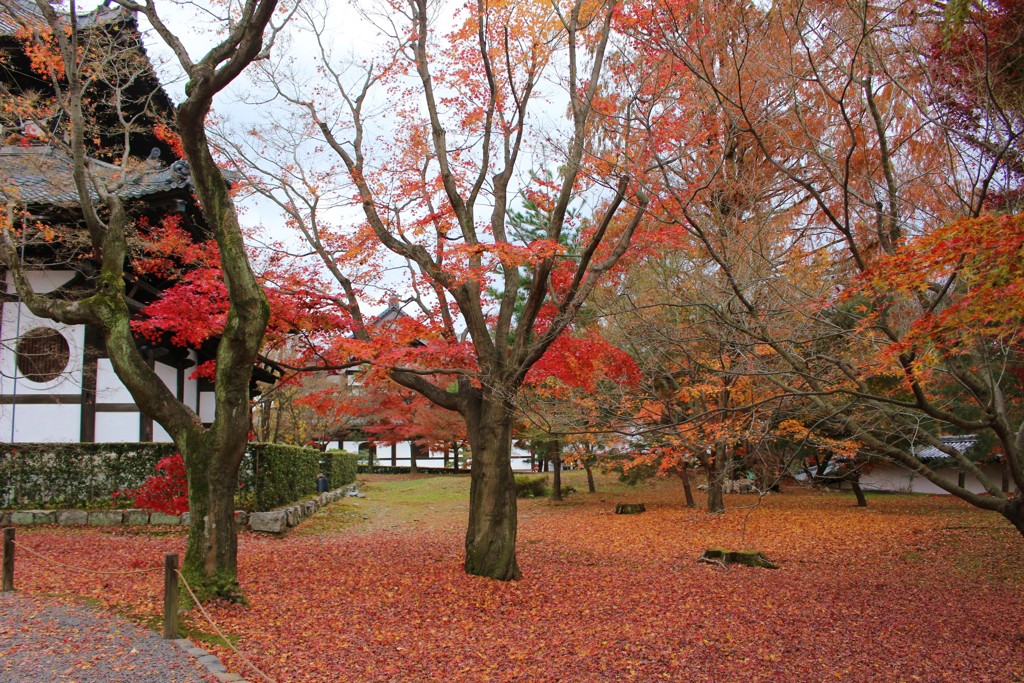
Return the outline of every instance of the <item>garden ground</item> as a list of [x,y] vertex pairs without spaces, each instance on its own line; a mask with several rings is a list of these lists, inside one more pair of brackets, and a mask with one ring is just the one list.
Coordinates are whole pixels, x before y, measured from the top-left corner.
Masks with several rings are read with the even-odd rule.
[[[240,542],[240,574],[250,605],[213,604],[211,615],[255,664],[276,681],[826,681],[1024,681],[1024,542],[1007,522],[949,497],[875,495],[866,509],[855,507],[851,495],[791,488],[766,497],[727,495],[728,513],[715,516],[682,506],[679,482],[659,481],[633,488],[604,479],[597,494],[575,493],[560,505],[541,499],[520,501],[519,559],[525,578],[509,584],[464,575],[461,568],[468,477],[364,476],[366,497],[333,504],[282,539],[243,533]],[[163,553],[184,548],[181,531],[42,529],[20,529],[18,542],[94,569],[159,566]],[[23,554],[18,559],[17,586],[26,593],[97,600],[137,620],[154,622],[160,611],[160,573],[107,578],[64,572]],[[706,547],[761,550],[782,568],[775,570],[697,564],[694,560]],[[213,645],[201,617],[193,613],[184,620],[191,636],[220,656],[232,671],[256,678],[230,649]],[[616,502],[646,502],[644,515],[614,515]],[[569,483],[585,491],[580,473],[568,473]]]

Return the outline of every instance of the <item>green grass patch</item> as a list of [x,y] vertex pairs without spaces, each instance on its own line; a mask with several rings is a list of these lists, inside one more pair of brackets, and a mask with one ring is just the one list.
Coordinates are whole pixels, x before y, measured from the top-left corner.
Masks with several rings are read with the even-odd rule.
[[469,492],[469,476],[446,475],[444,476],[426,476],[414,479],[397,479],[393,480],[379,479],[367,483],[362,490],[368,496],[383,503],[404,504],[437,503],[468,500]]

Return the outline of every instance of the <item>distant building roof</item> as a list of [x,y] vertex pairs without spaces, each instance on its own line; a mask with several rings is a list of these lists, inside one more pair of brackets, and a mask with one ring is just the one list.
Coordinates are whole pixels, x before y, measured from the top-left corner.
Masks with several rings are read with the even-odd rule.
[[[28,205],[43,205],[69,207],[77,206],[81,203],[73,179],[73,160],[63,152],[49,146],[8,147],[0,147],[0,200]],[[120,167],[91,158],[90,163],[94,173],[100,176],[110,190],[123,199],[135,199],[185,188],[191,184],[188,165],[183,161],[177,161],[168,166],[157,160],[144,161],[127,173]]]
[[[975,435],[957,435],[953,436],[944,436],[939,439],[946,445],[952,447],[965,454],[977,445],[979,438]],[[924,462],[949,459],[951,457],[933,445],[924,445],[915,448],[915,456]]]
[[392,297],[387,308],[370,321],[370,325],[380,325],[400,319],[410,317],[402,309],[406,302],[402,301],[396,297]]
[[[0,36],[14,36],[23,24],[40,25],[45,24],[45,20],[33,0],[8,0],[0,9]],[[113,23],[126,17],[130,13],[122,8],[101,6],[92,11],[76,15],[79,27],[87,27],[91,25]],[[67,14],[58,10],[58,15],[66,17]]]

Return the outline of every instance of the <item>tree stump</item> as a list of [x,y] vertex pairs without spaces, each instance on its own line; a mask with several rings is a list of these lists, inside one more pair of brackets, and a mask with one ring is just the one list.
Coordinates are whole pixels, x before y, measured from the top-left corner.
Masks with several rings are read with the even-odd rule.
[[730,564],[739,564],[751,567],[759,567],[771,569],[778,569],[779,567],[770,561],[760,551],[733,551],[709,548],[705,550],[698,559],[699,562],[724,566]]
[[638,504],[618,504],[615,510],[615,514],[633,514],[646,512],[645,504],[640,503]]

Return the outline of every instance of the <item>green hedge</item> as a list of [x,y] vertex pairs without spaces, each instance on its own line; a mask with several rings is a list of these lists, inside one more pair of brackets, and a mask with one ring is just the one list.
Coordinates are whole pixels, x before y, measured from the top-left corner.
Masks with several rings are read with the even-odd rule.
[[514,483],[517,497],[524,498],[545,497],[548,492],[548,479],[546,475],[535,476],[523,475],[514,475]]
[[278,444],[252,443],[249,447],[249,464],[240,474],[245,488],[254,494],[254,511],[265,511],[289,504],[316,492],[316,480],[321,472],[328,476],[331,488],[335,489],[355,480],[356,456],[342,451],[322,452],[314,449]]
[[255,498],[254,511],[265,511],[291,503],[316,492],[316,479],[320,472],[321,451],[282,444],[250,443],[248,454],[251,460],[252,478],[242,480],[251,488]]
[[322,472],[328,477],[331,490],[336,489],[356,481],[358,456],[359,455],[340,450],[333,450],[324,452]]
[[21,443],[0,445],[0,506],[12,508],[37,507],[62,508],[87,508],[109,504],[112,492],[126,488],[138,488],[153,473],[156,463],[175,452],[174,444],[167,443]]
[[[117,490],[139,488],[155,471],[156,462],[177,452],[172,443],[33,443],[0,445],[0,507],[17,508],[89,508],[109,505],[112,493]],[[355,481],[357,455],[339,451],[324,453],[317,450],[277,444],[251,443],[239,471],[241,492],[252,497],[254,511],[265,511],[294,502],[316,492],[316,478],[322,472],[328,476],[332,490]]]

